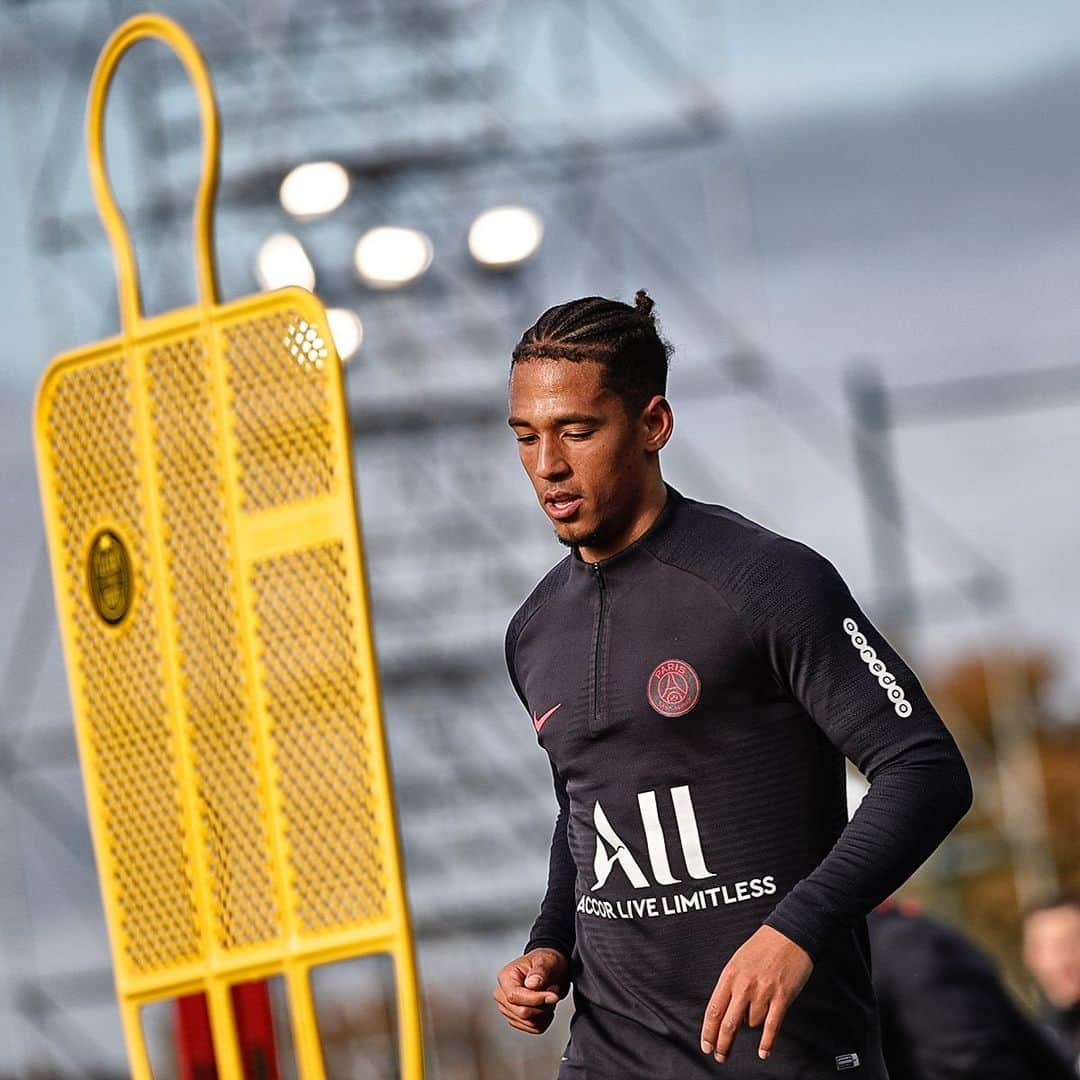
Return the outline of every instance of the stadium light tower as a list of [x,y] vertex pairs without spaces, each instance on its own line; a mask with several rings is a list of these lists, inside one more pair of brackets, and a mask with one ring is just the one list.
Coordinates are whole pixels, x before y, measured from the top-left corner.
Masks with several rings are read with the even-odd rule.
[[357,243],[354,256],[355,267],[361,280],[370,287],[380,289],[396,289],[412,283],[427,271],[433,259],[433,246],[429,237],[420,230],[395,226],[379,226],[366,232]]
[[255,275],[261,287],[265,290],[277,289],[290,285],[299,285],[313,292],[315,285],[315,275],[314,268],[301,242],[289,233],[279,232],[271,235],[260,245],[255,264]]
[[350,188],[349,175],[343,166],[334,161],[320,161],[301,164],[292,169],[283,180],[279,190],[279,195],[283,208],[295,218],[308,218],[325,215],[337,209],[347,198]]
[[493,208],[481,214],[473,221],[468,234],[468,250],[477,263],[488,269],[500,270],[516,267],[535,254],[539,248],[543,237],[543,226],[540,216],[526,207],[506,205]]

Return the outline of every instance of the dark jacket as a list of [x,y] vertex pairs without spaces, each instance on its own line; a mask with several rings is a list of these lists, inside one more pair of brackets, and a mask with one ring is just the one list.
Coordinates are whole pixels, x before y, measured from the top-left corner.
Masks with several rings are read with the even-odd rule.
[[[546,575],[514,615],[506,632],[507,669],[551,766],[559,809],[552,840],[547,891],[526,947],[557,947],[571,957],[575,1013],[560,1080],[688,1080],[699,1077],[834,1079],[840,1073],[864,1080],[885,1078],[869,966],[865,913],[899,887],[938,845],[972,804],[971,778],[952,738],[911,669],[861,609],[832,563],[808,545],[777,533],[726,507],[690,499],[668,484],[666,505],[642,536],[606,560],[584,562],[577,547]],[[769,1061],[756,1058],[762,1029],[742,1029],[724,1065],[699,1051],[699,1034],[707,1002],[726,961],[764,923],[801,945],[815,962],[808,981],[786,1015]],[[870,790],[849,823],[845,790],[845,755],[870,779]]]
[[1075,1064],[1078,1076],[1080,1076],[1080,1001],[1075,1002],[1072,1006],[1061,1008],[1055,1007],[1044,1000],[1037,1015],[1039,1020],[1052,1037]]
[[871,946],[873,983],[881,1016],[882,1043],[890,1080],[1077,1080],[1077,1074],[1049,1034],[1017,1005],[1000,979],[994,961],[953,926],[909,906],[890,901],[867,915]]

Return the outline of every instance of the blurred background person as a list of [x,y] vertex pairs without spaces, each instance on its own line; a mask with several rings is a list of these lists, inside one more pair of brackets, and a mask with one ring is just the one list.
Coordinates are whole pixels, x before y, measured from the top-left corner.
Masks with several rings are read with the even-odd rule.
[[1018,1005],[1000,979],[995,962],[958,929],[924,911],[918,902],[889,898],[867,916],[871,948],[873,983],[881,1017],[883,1051],[891,1080],[1075,1080],[1072,1064],[1063,1047]]
[[1063,892],[1027,908],[1023,923],[1023,961],[1038,985],[1041,998],[1040,1016],[1049,1029],[1059,1038],[1072,1056],[1080,1074],[1080,893]]

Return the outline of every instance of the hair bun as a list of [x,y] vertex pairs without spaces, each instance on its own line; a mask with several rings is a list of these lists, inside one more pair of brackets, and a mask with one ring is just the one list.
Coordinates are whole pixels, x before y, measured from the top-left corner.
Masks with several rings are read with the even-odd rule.
[[645,318],[651,318],[654,305],[654,301],[650,298],[644,289],[639,289],[635,295],[635,306],[637,311]]

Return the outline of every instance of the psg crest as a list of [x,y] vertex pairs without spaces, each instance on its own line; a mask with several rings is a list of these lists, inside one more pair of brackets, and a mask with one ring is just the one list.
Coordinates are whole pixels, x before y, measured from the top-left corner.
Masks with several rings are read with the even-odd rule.
[[649,677],[647,688],[647,694],[650,705],[661,715],[672,717],[680,716],[690,711],[697,702],[700,692],[700,680],[694,668],[687,662],[677,659],[668,659],[657,665]]

